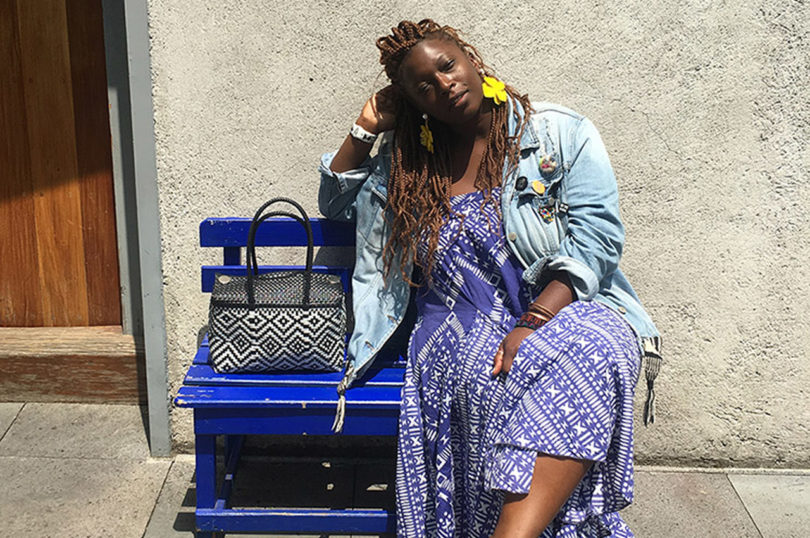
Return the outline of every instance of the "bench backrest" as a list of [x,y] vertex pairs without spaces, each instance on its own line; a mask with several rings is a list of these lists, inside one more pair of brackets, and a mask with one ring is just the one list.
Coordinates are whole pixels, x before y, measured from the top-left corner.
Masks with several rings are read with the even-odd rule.
[[[242,260],[242,250],[246,247],[251,218],[207,218],[200,223],[200,246],[205,247],[217,247],[223,249],[223,265],[203,265],[201,269],[202,292],[210,293],[213,287],[215,274],[241,275],[245,274],[245,266]],[[290,218],[277,218],[261,223],[256,233],[256,246],[269,247],[305,247],[307,243],[306,232],[300,223]],[[355,224],[315,218],[310,219],[314,246],[350,247],[355,245]],[[319,266],[315,265],[313,271],[340,275],[347,291],[350,285],[351,268],[344,266]],[[259,273],[303,268],[303,266],[259,265]]]

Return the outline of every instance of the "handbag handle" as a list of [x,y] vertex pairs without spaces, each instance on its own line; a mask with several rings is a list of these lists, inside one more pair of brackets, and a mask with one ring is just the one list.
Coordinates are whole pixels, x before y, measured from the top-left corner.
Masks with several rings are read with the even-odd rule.
[[[310,221],[303,207],[295,201],[288,198],[278,197],[265,202],[255,213],[249,230],[246,257],[246,261],[248,306],[252,308],[255,303],[255,293],[254,272],[258,271],[255,252],[255,237],[259,224],[268,218],[275,216],[289,216],[303,224],[307,234],[307,248],[304,293],[304,305],[309,305],[309,295],[313,261],[314,243]],[[300,212],[301,217],[285,212],[276,212],[264,213],[268,207],[277,203],[286,203],[291,205]],[[254,264],[251,271],[251,261]]]
[[[273,211],[275,212],[266,213],[261,217],[257,223],[257,229],[261,223],[269,218],[282,216],[296,220],[303,226],[305,226],[304,221],[299,215],[283,211]],[[253,275],[258,276],[258,265],[255,246],[255,244],[253,250],[245,255],[248,259],[246,261],[246,268],[249,272],[252,266],[248,263],[252,261]]]

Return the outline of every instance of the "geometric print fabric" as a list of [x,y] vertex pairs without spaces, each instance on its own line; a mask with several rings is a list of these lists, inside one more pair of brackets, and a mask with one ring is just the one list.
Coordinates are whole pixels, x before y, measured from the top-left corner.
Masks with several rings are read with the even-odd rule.
[[210,361],[214,370],[223,373],[239,373],[298,370],[323,372],[341,370],[344,359],[346,324],[345,296],[340,277],[336,275],[313,273],[301,269],[266,273],[252,277],[253,308],[248,308],[248,289],[247,276],[216,275],[209,308],[209,331]]
[[221,373],[239,373],[300,370],[313,371],[339,371],[343,366],[346,323],[346,310],[338,306],[311,306],[307,309],[296,307],[261,307],[251,310],[244,306],[222,306],[212,303],[210,307],[209,324],[209,340],[211,363],[214,370]]
[[493,426],[494,433],[488,457],[487,487],[522,493],[528,492],[534,461],[538,452],[587,460],[595,462],[542,537],[577,536],[633,536],[616,512],[630,504],[633,498],[633,397],[639,369],[640,352],[634,334],[625,320],[617,313],[598,302],[575,302],[559,312],[551,322],[528,337],[523,343],[506,380],[504,398]]
[[[521,281],[522,268],[505,243],[498,214],[489,203],[482,208],[482,193],[476,192],[451,197],[453,211],[441,230],[430,287],[416,289],[417,321],[410,339],[399,427],[396,492],[398,536],[406,537],[483,537],[492,534],[501,509],[504,491],[527,492],[538,452],[590,459],[596,461],[543,537],[633,536],[616,512],[632,501],[632,398],[638,371],[639,349],[629,325],[618,314],[596,302],[576,302],[562,310],[553,321],[524,340],[508,376],[490,377],[495,350],[534,297]],[[493,199],[497,206],[500,189],[493,190]],[[424,257],[426,249],[423,241],[419,253]]]

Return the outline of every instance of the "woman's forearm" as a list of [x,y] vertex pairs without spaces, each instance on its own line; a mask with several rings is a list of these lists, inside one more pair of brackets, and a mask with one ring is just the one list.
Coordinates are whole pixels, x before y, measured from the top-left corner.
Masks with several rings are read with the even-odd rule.
[[567,272],[563,271],[558,271],[553,273],[552,278],[533,302],[533,304],[540,305],[555,314],[568,305],[577,297],[571,284]]
[[337,153],[334,157],[329,168],[334,172],[339,173],[358,168],[363,163],[370,153],[373,143],[367,143],[355,138],[350,135],[347,135]]

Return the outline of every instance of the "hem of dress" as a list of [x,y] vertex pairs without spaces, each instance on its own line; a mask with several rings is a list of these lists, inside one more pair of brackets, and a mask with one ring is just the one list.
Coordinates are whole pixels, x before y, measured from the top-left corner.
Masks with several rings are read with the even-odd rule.
[[[516,494],[528,494],[533,476],[534,463],[539,454],[547,454],[553,456],[572,457],[568,454],[562,454],[560,450],[548,451],[523,448],[510,445],[501,445],[493,448],[490,461],[494,462],[487,468],[486,484],[489,489]],[[617,512],[601,512],[589,505],[587,510],[567,511],[558,515],[552,523],[541,536],[541,538],[592,538],[596,537],[629,538],[635,536]],[[624,499],[620,510],[632,503]],[[587,458],[576,458],[595,462],[604,460],[591,460]]]
[[599,514],[591,514],[583,520],[578,522],[569,522],[554,520],[539,538],[634,538],[634,534],[621,517],[617,511]]
[[[490,489],[503,491],[508,493],[521,494],[528,494],[533,474],[534,463],[537,457],[542,454],[557,457],[563,457],[594,462],[606,462],[606,454],[600,454],[598,458],[586,457],[582,453],[575,450],[562,450],[549,447],[528,448],[511,445],[497,445],[492,448],[489,461],[493,462],[487,468],[487,484]],[[520,469],[511,470],[507,468],[507,461],[513,464],[508,466],[513,468],[520,465]]]

